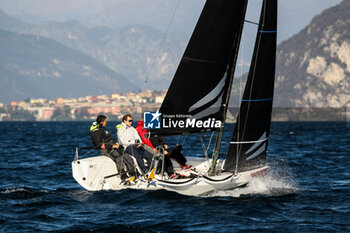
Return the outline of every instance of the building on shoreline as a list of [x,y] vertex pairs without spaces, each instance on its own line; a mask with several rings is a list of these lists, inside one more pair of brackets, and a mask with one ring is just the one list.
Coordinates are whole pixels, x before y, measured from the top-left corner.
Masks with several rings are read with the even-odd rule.
[[[160,106],[163,101],[167,90],[157,91],[146,90],[141,92],[113,93],[111,95],[89,96],[74,98],[58,98],[51,100],[41,98],[37,99],[27,99],[23,101],[13,101],[6,106],[0,102],[0,121],[24,121],[28,120],[45,121],[60,121],[83,120],[94,120],[98,114],[104,114],[114,120],[120,121],[123,115],[129,113],[133,115],[136,120],[140,119],[144,111],[156,111]],[[350,115],[347,107],[341,108],[274,108],[272,114],[272,121],[349,121]],[[238,108],[230,107],[227,119],[227,123],[235,123]]]
[[121,119],[122,115],[129,113],[135,116],[140,117],[145,108],[149,110],[154,110],[160,107],[167,90],[159,91],[146,90],[141,92],[129,92],[124,94],[118,93],[114,93],[110,95],[90,96],[75,98],[57,98],[52,100],[48,100],[43,98],[35,99],[29,99],[22,101],[12,101],[8,106],[0,105],[3,110],[0,116],[0,120],[26,120],[27,118],[23,116],[24,112],[28,115],[33,116],[36,121],[67,120],[86,120],[95,119],[96,115],[103,114]]

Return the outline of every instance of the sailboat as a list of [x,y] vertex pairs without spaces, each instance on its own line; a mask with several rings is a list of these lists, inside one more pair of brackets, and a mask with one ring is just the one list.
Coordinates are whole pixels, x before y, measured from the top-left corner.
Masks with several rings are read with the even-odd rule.
[[223,138],[224,127],[241,39],[244,23],[251,23],[245,19],[248,0],[207,0],[170,86],[159,111],[164,115],[190,115],[192,119],[199,119],[203,121],[214,119],[222,122],[219,128],[209,127],[205,128],[197,127],[182,128],[176,127],[151,130],[151,134],[157,137],[164,137],[215,132],[217,136],[212,158],[187,156],[188,164],[192,164],[192,169],[184,171],[179,167],[174,169],[181,173],[188,173],[188,176],[183,176],[179,179],[172,179],[163,174],[153,174],[147,178],[139,179],[135,182],[122,183],[114,162],[109,157],[101,156],[79,159],[78,151],[72,164],[73,176],[78,183],[87,190],[93,191],[110,189],[115,190],[130,188],[150,190],[163,189],[180,193],[186,195],[203,195],[219,190],[230,190],[247,185],[254,179],[267,174],[269,167],[266,163],[266,159],[270,129],[274,87],[277,25],[277,0],[263,0],[260,18],[253,55],[235,126],[225,160],[219,158],[220,145]]

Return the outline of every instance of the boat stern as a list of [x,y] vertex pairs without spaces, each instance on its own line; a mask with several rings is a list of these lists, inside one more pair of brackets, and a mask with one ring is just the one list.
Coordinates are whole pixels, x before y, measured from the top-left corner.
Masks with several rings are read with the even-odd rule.
[[73,178],[84,188],[90,191],[95,191],[113,189],[118,189],[121,181],[117,175],[117,171],[116,166],[112,159],[108,157],[104,156],[95,156],[97,157],[92,157],[84,159],[76,160],[72,162],[72,170]]

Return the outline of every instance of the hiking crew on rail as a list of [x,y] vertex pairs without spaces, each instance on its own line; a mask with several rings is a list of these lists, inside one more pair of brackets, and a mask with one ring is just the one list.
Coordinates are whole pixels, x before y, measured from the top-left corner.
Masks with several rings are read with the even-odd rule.
[[[138,133],[134,127],[132,127],[133,117],[129,114],[125,115],[124,115],[122,119],[122,123],[116,126],[118,139],[121,144],[124,148],[126,153],[133,155],[136,159],[137,163],[141,170],[141,173],[145,174],[146,173],[150,170],[151,162],[152,164],[153,154],[145,150],[143,147],[142,141]],[[147,164],[146,166],[143,159],[147,160]]]
[[114,142],[113,136],[105,129],[107,122],[107,117],[103,115],[99,115],[94,123],[91,125],[90,130],[91,134],[90,134],[92,142],[97,150],[98,149],[101,155],[110,157],[116,164],[118,172],[121,174],[121,179],[124,180],[127,176],[131,176],[136,175],[135,170],[135,166],[133,158],[127,154],[122,155],[119,150],[120,144]]

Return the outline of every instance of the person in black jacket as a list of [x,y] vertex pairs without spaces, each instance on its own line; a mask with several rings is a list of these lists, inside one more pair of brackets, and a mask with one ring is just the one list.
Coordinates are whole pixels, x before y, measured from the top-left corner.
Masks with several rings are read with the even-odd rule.
[[130,155],[126,154],[126,153],[122,155],[119,151],[119,143],[114,143],[113,137],[105,128],[107,121],[107,117],[103,115],[99,115],[96,120],[90,128],[91,134],[90,134],[92,142],[96,149],[100,150],[101,155],[110,157],[116,164],[118,171],[121,175],[122,179],[125,179],[126,175],[126,171],[131,176],[136,174],[135,169],[134,162]]

